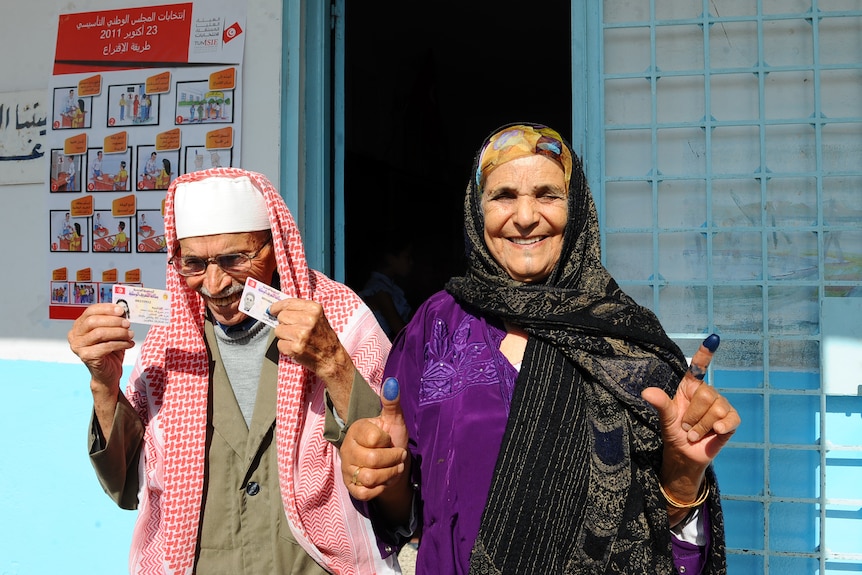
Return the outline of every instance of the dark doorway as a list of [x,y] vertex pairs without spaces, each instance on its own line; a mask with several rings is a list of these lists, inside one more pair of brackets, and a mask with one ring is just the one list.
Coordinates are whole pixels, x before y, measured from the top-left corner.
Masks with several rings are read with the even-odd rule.
[[347,3],[345,25],[345,281],[359,291],[371,269],[375,247],[395,235],[410,234],[414,247],[414,269],[403,285],[414,307],[443,287],[449,277],[463,273],[462,201],[476,149],[488,132],[510,121],[533,121],[548,124],[571,138],[571,66],[570,3],[493,0],[427,3],[379,0]]

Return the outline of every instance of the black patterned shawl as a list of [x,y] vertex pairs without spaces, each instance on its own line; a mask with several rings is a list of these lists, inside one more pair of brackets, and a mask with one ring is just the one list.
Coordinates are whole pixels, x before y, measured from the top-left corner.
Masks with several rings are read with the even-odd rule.
[[[491,256],[483,240],[482,192],[475,176],[471,179],[465,198],[465,228],[468,262],[467,275],[451,279],[446,288],[456,299],[483,314],[522,326],[529,337],[487,503],[471,559],[470,574],[535,574],[674,573],[666,506],[657,488],[663,448],[657,412],[639,396],[643,387],[659,386],[672,396],[687,367],[683,354],[665,332],[654,314],[625,295],[601,263],[598,220],[580,160],[574,153],[569,193],[569,214],[560,261],[548,279],[539,286],[513,281]],[[714,486],[708,505],[712,529],[709,556],[704,574],[726,573],[723,518],[712,468],[707,473]],[[481,154],[481,147],[474,163],[475,174]]]

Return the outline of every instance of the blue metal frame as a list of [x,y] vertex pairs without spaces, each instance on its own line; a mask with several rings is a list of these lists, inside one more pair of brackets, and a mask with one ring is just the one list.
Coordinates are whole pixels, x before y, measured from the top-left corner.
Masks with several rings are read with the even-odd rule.
[[301,53],[302,23],[301,12],[302,0],[286,0],[284,4],[282,27],[282,40],[283,52],[281,73],[282,77],[282,89],[281,119],[282,126],[280,156],[281,164],[279,189],[301,230],[303,225],[301,216],[300,203],[302,152],[300,139],[302,119],[300,114],[301,106],[301,71],[298,65]]
[[344,71],[345,67],[345,24],[344,20],[345,8],[345,0],[333,0],[332,26],[334,37],[333,70],[333,83],[334,87],[333,102],[333,176],[334,240],[333,253],[334,255],[332,277],[338,281],[345,282],[345,219],[344,178],[345,164],[344,155],[345,133],[344,120],[345,106],[344,102],[345,96]]
[[330,193],[332,172],[331,133],[331,95],[333,91],[331,81],[331,29],[330,6],[328,2],[306,2],[302,0],[285,0],[283,32],[283,59],[282,150],[281,190],[296,220],[303,237],[307,261],[312,268],[331,274],[333,269],[332,246],[333,199]]

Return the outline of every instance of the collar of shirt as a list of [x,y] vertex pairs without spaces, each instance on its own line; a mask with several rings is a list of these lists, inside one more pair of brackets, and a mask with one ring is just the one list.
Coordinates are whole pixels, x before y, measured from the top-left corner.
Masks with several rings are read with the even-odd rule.
[[254,327],[258,321],[256,318],[249,316],[247,319],[237,324],[229,326],[223,324],[217,321],[216,322],[223,331],[227,334],[240,331],[247,331]]

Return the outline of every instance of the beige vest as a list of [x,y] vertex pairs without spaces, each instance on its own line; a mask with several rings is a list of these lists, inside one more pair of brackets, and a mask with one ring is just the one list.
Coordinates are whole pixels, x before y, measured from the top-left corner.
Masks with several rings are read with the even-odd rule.
[[319,575],[327,573],[304,550],[292,536],[283,507],[279,486],[275,433],[276,393],[278,350],[272,338],[263,364],[251,426],[247,427],[234,395],[219,352],[212,325],[206,322],[206,340],[211,359],[211,426],[207,431],[207,475],[199,539],[200,547],[196,571],[203,575],[274,574]]

